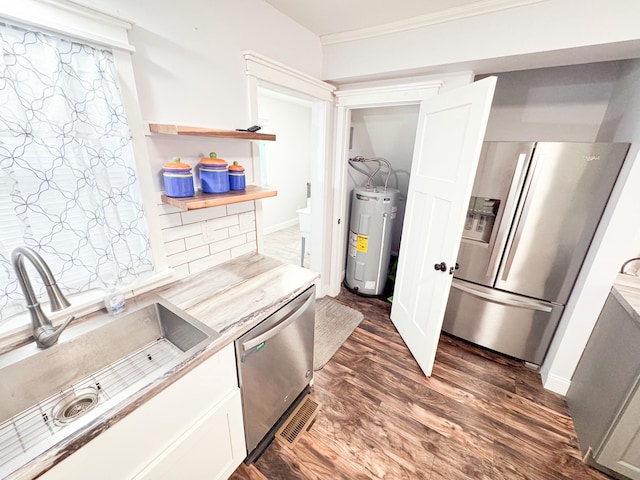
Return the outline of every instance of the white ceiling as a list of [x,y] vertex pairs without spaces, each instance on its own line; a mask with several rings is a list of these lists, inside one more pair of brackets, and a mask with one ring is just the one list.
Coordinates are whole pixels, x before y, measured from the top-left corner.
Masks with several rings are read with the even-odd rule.
[[436,14],[476,4],[480,5],[487,4],[487,0],[334,0],[264,0],[272,6],[319,36],[329,35],[380,26],[416,17]]

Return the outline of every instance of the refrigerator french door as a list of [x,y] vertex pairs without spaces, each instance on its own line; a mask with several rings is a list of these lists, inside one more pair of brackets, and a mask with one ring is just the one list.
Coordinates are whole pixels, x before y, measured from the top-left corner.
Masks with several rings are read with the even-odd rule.
[[629,144],[579,143],[552,143],[486,142],[483,147],[458,256],[459,269],[455,274],[443,324],[444,331],[499,352],[537,364],[542,362],[583,262],[627,152]]

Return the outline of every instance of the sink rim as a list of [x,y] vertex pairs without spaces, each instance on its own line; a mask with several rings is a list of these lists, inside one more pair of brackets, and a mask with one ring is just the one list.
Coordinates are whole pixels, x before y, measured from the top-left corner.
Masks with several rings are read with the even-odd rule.
[[[77,319],[63,332],[57,344],[53,346],[66,344],[80,336],[119,320],[126,316],[155,304],[159,304],[206,334],[213,341],[221,334],[157,294],[147,294],[140,300],[134,300],[133,307],[128,306],[126,310],[115,316],[110,316],[103,310],[91,313]],[[39,349],[34,342],[30,342],[6,352],[0,354],[0,370],[23,360],[29,357],[44,353],[51,349]]]
[[[74,420],[61,426],[59,430],[27,450],[15,456],[0,466],[0,478],[18,473],[38,458],[57,446],[58,452],[49,454],[54,457],[64,452],[66,446],[93,432],[103,424],[110,425],[112,420],[122,413],[128,414],[144,402],[138,401],[151,393],[147,401],[169,385],[166,381],[188,364],[218,338],[222,335],[158,295],[150,294],[137,301],[129,308],[117,316],[109,316],[105,313],[101,314],[90,314],[67,332],[62,333],[61,345],[69,341],[127,315],[157,304],[162,306],[205,334],[203,339],[151,373],[147,374],[111,398],[101,401],[95,406]],[[0,355],[0,369],[43,351],[33,343],[26,345]],[[18,412],[18,416],[33,407],[32,405]],[[4,424],[16,416],[12,416],[2,422]],[[170,342],[163,331],[163,338]]]

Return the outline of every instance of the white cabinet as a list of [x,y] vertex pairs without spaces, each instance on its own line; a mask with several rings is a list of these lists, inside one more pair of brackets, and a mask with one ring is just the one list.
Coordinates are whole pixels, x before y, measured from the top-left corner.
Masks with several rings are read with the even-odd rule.
[[605,467],[630,479],[640,480],[640,348],[640,315],[622,293],[615,286],[605,304],[575,372],[567,396],[567,400],[574,423],[580,447],[588,463],[598,468]]
[[640,389],[636,389],[635,393],[622,411],[615,426],[611,432],[601,451],[595,459],[600,464],[614,471],[625,475],[631,479],[640,479]]
[[49,471],[40,478],[47,480],[86,478],[111,480],[115,478],[158,479],[182,478],[197,479],[226,479],[246,456],[243,423],[233,344],[225,348],[165,389]]

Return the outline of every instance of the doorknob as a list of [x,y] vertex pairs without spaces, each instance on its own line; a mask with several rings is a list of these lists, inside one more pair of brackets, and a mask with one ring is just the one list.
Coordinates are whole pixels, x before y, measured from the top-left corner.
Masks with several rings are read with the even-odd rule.
[[458,270],[460,267],[459,263],[456,262],[455,265],[455,267],[450,267],[449,272],[450,275],[452,275],[454,270]]
[[445,262],[440,262],[442,263],[436,264],[435,263],[434,268],[436,271],[440,271],[445,272],[447,268],[447,266]]

